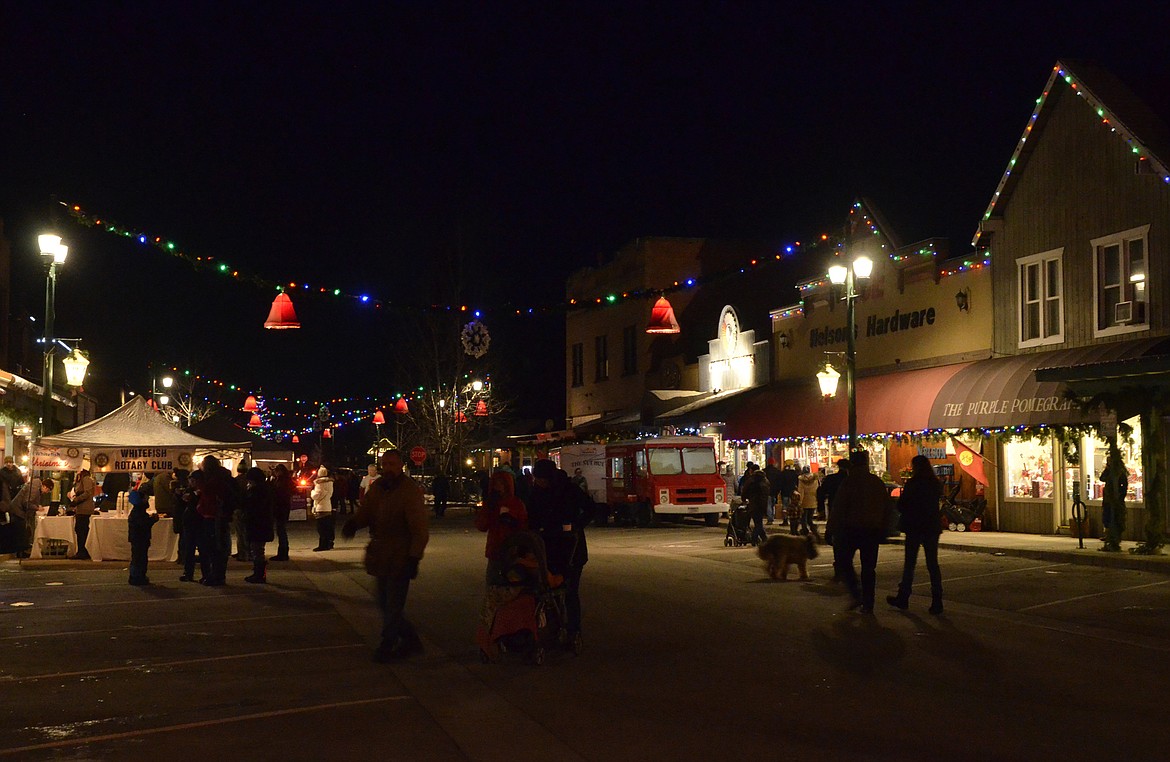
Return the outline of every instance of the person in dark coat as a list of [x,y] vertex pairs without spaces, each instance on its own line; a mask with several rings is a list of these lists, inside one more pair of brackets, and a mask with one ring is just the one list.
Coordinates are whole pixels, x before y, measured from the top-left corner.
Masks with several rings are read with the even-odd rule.
[[146,494],[138,490],[134,490],[129,493],[128,498],[131,508],[127,521],[128,529],[128,538],[131,548],[131,560],[129,566],[129,584],[137,586],[149,584],[150,580],[147,576],[148,552],[151,544],[153,526],[159,519],[157,514],[148,514],[147,509],[149,500]]
[[740,494],[743,501],[747,504],[750,517],[754,525],[752,533],[752,540],[761,544],[768,539],[764,525],[767,513],[767,507],[771,492],[771,488],[766,476],[756,463],[748,462],[740,487]]
[[278,542],[277,554],[269,560],[276,561],[289,561],[289,544],[287,528],[291,509],[291,504],[295,489],[292,474],[284,464],[279,464],[275,467],[271,484],[274,503],[275,536]]
[[930,614],[939,615],[943,612],[941,572],[938,561],[938,545],[941,532],[940,505],[942,486],[927,457],[919,455],[912,458],[911,463],[912,474],[903,487],[898,503],[902,529],[905,534],[903,575],[896,595],[887,596],[887,602],[898,609],[907,609],[912,588],[919,547],[923,549],[931,586],[932,603],[929,609]]
[[[859,608],[861,613],[872,614],[875,593],[876,573],[879,545],[886,535],[892,504],[883,480],[871,472],[868,466],[868,451],[856,451],[850,459],[851,465],[848,475],[837,491],[835,508],[829,512],[826,535],[832,537],[835,570],[846,585],[853,599],[850,609]],[[860,554],[861,582],[859,587],[853,557]]]
[[450,483],[448,477],[442,473],[438,473],[434,478],[431,485],[431,490],[433,497],[433,508],[436,516],[440,518],[444,516],[448,503],[450,488]]
[[534,481],[528,504],[529,527],[541,537],[545,544],[549,570],[564,577],[566,597],[566,628],[570,641],[575,641],[581,632],[581,617],[580,586],[583,569],[589,559],[584,529],[592,517],[592,503],[588,496],[572,485],[567,473],[547,459],[540,459],[533,466]]
[[183,582],[195,582],[194,572],[196,552],[200,545],[200,536],[202,520],[197,508],[203,476],[201,471],[189,473],[184,469],[176,469],[172,489],[176,503],[177,516],[174,522],[174,527],[179,527],[179,558],[184,570],[179,580]]
[[274,539],[274,494],[262,470],[253,466],[245,473],[245,490],[242,502],[242,518],[249,546],[249,551],[253,566],[253,574],[245,578],[245,582],[254,583],[266,583],[266,572],[265,545]]
[[769,501],[766,524],[773,525],[776,514],[778,508],[783,509],[784,505],[780,496],[780,491],[781,487],[780,483],[781,471],[773,462],[769,461],[763,470],[764,475],[769,483]]
[[829,511],[831,511],[837,491],[847,475],[850,463],[848,459],[842,458],[837,461],[837,471],[824,477],[816,491],[817,503],[817,518],[824,519]]

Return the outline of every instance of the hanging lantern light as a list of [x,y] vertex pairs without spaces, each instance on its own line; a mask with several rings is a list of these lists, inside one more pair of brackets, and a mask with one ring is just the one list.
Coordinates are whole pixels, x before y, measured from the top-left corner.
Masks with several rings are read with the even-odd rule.
[[652,334],[680,334],[680,327],[675,317],[673,308],[668,300],[663,296],[658,298],[653,306],[650,319],[646,332]]
[[488,416],[488,411],[486,403],[484,400],[479,400],[476,405],[474,413],[475,416]]
[[331,428],[325,428],[322,434],[323,438],[328,438],[326,439],[332,438],[331,432]]
[[246,412],[257,412],[259,408],[256,398],[249,394],[244,404],[242,410]]
[[827,362],[824,369],[816,374],[822,395],[826,398],[835,396],[841,374]]
[[75,347],[71,354],[65,357],[63,361],[65,368],[67,379],[67,384],[72,387],[80,387],[83,385],[87,367],[90,363],[88,357]]
[[263,423],[258,413],[253,413],[247,425],[249,427],[262,427]]
[[272,304],[268,318],[263,325],[268,329],[292,329],[301,327],[296,315],[293,305],[287,294],[282,292],[277,295]]
[[405,415],[409,414],[409,407],[404,397],[400,397],[396,402],[394,406],[394,412],[397,414]]
[[294,434],[291,439],[292,444],[299,444],[300,440],[298,435]]
[[373,423],[377,425],[381,425],[386,423],[386,421],[383,413],[380,409],[375,412],[373,419]]

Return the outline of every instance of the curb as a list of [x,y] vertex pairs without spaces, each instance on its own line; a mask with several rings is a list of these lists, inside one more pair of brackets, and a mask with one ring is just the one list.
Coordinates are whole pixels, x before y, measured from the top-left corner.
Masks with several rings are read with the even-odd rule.
[[[1170,555],[1143,556],[1131,554],[1127,552],[1115,553],[1106,553],[1090,548],[1066,551],[1029,548],[1018,548],[947,542],[942,542],[939,547],[948,550],[1025,558],[1070,564],[1124,569],[1165,574],[1170,574]],[[904,540],[900,537],[889,538],[891,544],[904,545]]]

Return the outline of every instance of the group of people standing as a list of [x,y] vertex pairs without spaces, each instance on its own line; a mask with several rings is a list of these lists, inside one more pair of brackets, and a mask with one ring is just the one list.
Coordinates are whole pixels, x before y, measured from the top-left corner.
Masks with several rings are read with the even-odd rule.
[[753,526],[752,537],[757,543],[765,541],[767,536],[764,526],[773,524],[777,513],[781,514],[792,535],[818,535],[815,520],[825,518],[827,508],[841,480],[841,465],[845,460],[838,461],[838,472],[831,474],[823,479],[807,465],[797,471],[794,461],[786,460],[782,469],[771,463],[762,469],[755,462],[748,462],[744,474],[736,486],[736,492],[748,507]]

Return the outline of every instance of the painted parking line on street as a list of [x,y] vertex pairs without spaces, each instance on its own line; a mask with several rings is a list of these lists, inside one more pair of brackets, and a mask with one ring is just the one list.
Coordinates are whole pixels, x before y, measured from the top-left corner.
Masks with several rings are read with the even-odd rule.
[[176,724],[152,728],[35,744],[20,747],[0,748],[0,755],[11,755],[58,748],[81,746],[153,735],[219,726],[231,723],[247,722],[321,711],[400,701],[414,701],[413,697],[406,695],[396,695],[377,698],[329,703],[226,717],[218,719]]
[[302,618],[331,615],[333,611],[325,611],[305,613],[281,614],[266,616],[190,621],[176,621],[145,625],[126,625],[121,627],[51,632],[26,633],[18,635],[0,636],[0,641],[11,640],[25,640],[39,638],[50,638],[64,636],[79,636],[99,634],[108,632],[127,633],[136,631],[153,629],[197,626],[201,627],[212,624],[220,624],[263,621],[268,620],[294,618]]
[[[1016,569],[1008,569],[954,577],[947,575],[943,577],[945,582],[951,582],[1012,574],[1017,574],[1023,572],[1065,567],[1072,566],[1068,563],[1058,563],[1024,567]],[[920,584],[929,584],[928,580],[915,584],[916,587]]]
[[[234,590],[217,593],[198,594],[163,598],[143,598],[90,602],[82,602],[76,599],[68,599],[64,603],[40,606],[36,610],[41,612],[79,609],[96,607],[107,608],[114,606],[188,602],[221,601],[225,598],[236,597],[249,597],[254,598],[260,595],[302,596],[320,599],[319,595],[312,590],[282,589],[269,584],[265,590],[236,587]],[[63,589],[71,590],[76,588],[71,587]]]
[[1104,591],[1100,591],[1068,598],[1036,604],[1018,609],[1016,611],[1023,612],[1088,599],[1132,591],[1152,587],[1162,586],[1170,584],[1170,580],[1162,580],[1162,581]]
[[135,672],[144,669],[158,669],[195,664],[199,664],[287,655],[310,652],[317,653],[325,651],[368,647],[365,642],[356,643],[254,652],[193,659],[133,664],[114,667],[20,676],[0,676],[0,683],[17,683],[62,678],[81,677],[122,672]]

